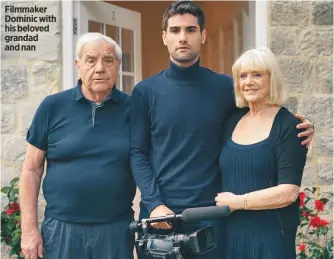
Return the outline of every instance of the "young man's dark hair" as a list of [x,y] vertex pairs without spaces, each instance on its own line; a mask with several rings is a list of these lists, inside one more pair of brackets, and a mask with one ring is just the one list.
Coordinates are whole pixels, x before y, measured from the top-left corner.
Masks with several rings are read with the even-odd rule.
[[173,16],[178,14],[182,15],[187,13],[197,17],[201,32],[203,31],[205,22],[205,18],[203,10],[197,5],[192,1],[175,1],[168,7],[163,15],[162,26],[163,24],[163,30],[166,31],[168,26],[168,19]]

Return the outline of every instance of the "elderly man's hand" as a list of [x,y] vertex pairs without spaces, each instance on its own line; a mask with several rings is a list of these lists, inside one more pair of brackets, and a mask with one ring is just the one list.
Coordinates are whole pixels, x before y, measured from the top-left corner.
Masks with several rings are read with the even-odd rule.
[[[160,205],[153,209],[150,215],[150,218],[159,217],[165,216],[169,214],[173,214],[173,211],[172,211],[167,207],[164,205]],[[168,229],[172,228],[172,226],[166,222],[156,222],[151,224],[152,226],[153,227],[159,229]]]
[[25,259],[37,259],[38,257],[43,258],[43,243],[41,235],[38,229],[34,229],[34,230],[27,232],[22,232],[21,239],[21,246],[22,252],[25,257]]
[[306,145],[307,149],[308,148],[313,138],[314,134],[314,125],[307,119],[302,115],[296,114],[295,117],[300,120],[301,120],[301,123],[297,125],[297,128],[300,129],[305,129],[304,131],[298,134],[298,137],[307,137],[302,143],[302,145]]

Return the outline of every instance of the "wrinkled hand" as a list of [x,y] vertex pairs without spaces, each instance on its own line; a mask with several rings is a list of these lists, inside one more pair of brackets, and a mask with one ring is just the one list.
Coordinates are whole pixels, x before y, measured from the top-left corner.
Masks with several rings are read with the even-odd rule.
[[22,252],[25,257],[25,259],[37,259],[38,257],[42,258],[43,256],[43,243],[41,235],[38,229],[34,229],[34,230],[27,232],[22,232],[21,239],[21,246]]
[[236,210],[242,209],[244,206],[243,196],[234,194],[229,192],[224,192],[218,194],[215,199],[217,207],[218,206],[228,206],[232,212]]
[[[160,205],[153,209],[150,215],[150,218],[159,217],[165,216],[169,214],[173,214],[173,211],[172,211],[167,207],[164,205]],[[172,228],[172,226],[166,222],[154,222],[156,223],[152,223],[151,226],[158,229],[168,229]]]
[[301,120],[301,123],[297,125],[297,128],[300,129],[305,129],[304,131],[298,134],[298,137],[307,137],[302,143],[302,145],[306,145],[307,149],[309,147],[314,135],[314,131],[313,124],[307,119],[302,115],[296,114],[295,117],[300,120]]

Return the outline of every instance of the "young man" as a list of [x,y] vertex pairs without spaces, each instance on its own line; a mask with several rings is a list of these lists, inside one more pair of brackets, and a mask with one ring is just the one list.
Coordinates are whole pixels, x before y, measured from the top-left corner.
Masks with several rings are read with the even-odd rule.
[[[199,65],[199,55],[201,44],[205,44],[206,36],[203,11],[192,1],[178,1],[171,4],[163,15],[163,42],[167,47],[170,54],[170,67],[154,76],[142,81],[134,88],[131,99],[131,163],[134,176],[142,195],[140,218],[163,216],[172,213],[181,213],[185,208],[215,205],[214,198],[221,189],[221,185],[218,158],[221,150],[222,126],[233,113],[237,111],[235,104],[232,79],[225,75],[220,75]],[[220,259],[222,238],[220,234],[219,221],[206,221],[195,224],[181,224],[177,229],[178,233],[195,231],[204,226],[210,225],[214,226],[217,248],[202,256],[190,258]],[[311,123],[304,121],[301,126],[309,129],[303,135],[311,135],[304,145],[311,140],[313,132]],[[157,229],[168,229],[172,227],[166,222],[153,224]]]

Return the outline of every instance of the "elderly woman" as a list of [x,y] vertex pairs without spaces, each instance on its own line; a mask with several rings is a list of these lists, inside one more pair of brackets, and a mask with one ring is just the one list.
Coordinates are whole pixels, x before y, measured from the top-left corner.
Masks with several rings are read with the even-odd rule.
[[[26,259],[35,259],[43,256],[43,246],[47,259],[133,259],[133,237],[128,230],[128,225],[133,219],[132,202],[135,192],[135,186],[130,169],[129,96],[116,89],[115,84],[120,66],[122,54],[121,48],[110,38],[98,33],[88,33],[79,38],[76,49],[77,58],[75,62],[80,79],[74,88],[46,97],[37,110],[27,135],[28,145],[20,183],[20,201],[22,209],[22,234],[21,247]],[[40,234],[37,224],[37,199],[45,160],[47,164],[46,174],[43,184],[43,193],[47,203],[44,220]]]
[[275,57],[269,49],[253,49],[244,53],[233,65],[233,73],[236,103],[237,107],[247,107],[241,112],[231,117],[225,132],[224,146],[220,156],[220,165],[222,173],[222,192],[216,196],[216,204],[220,206],[229,206],[232,212],[226,223],[224,234],[226,240],[225,255],[224,259],[296,259],[295,244],[296,231],[299,224],[299,216],[298,195],[307,153],[306,147],[301,145],[301,140],[297,136],[299,132],[295,126],[300,122],[285,108],[280,106],[286,97],[286,91],[282,76]]

